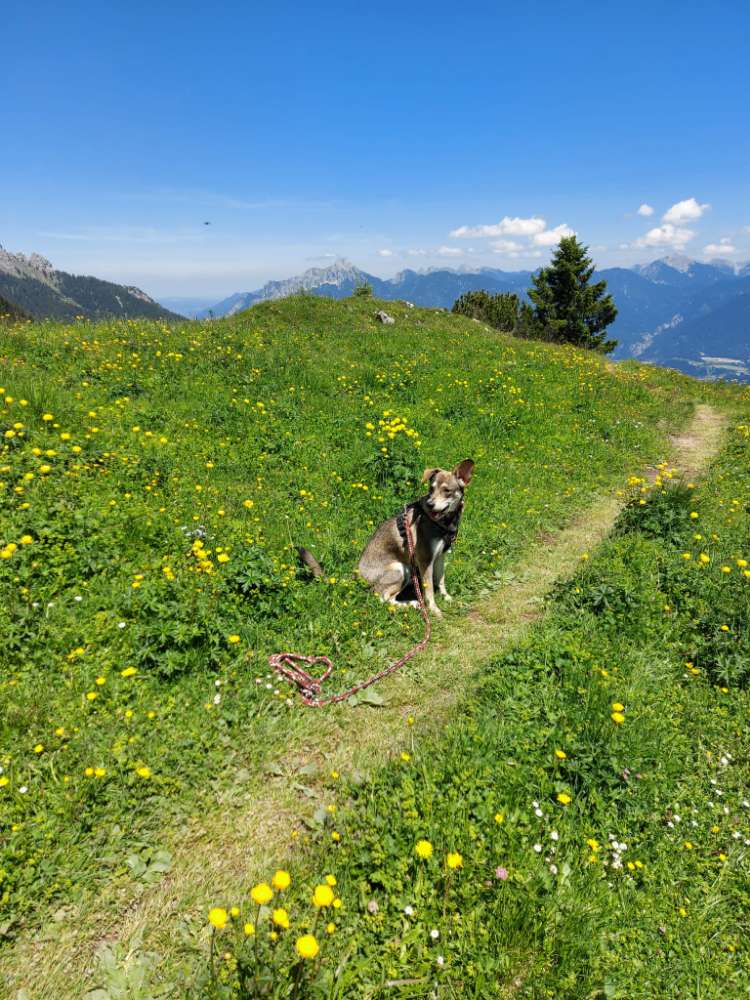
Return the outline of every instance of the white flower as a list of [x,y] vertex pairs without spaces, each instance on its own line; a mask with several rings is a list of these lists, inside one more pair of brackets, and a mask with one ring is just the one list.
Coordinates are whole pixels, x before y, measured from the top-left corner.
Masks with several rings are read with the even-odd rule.
[[221,695],[217,693],[214,697],[212,702],[216,705],[220,704],[221,700]]
[[557,875],[558,873],[558,868],[556,864],[551,864],[550,867],[550,871],[553,875]]
[[83,600],[82,596],[78,595],[77,594],[74,598],[74,601],[79,602],[80,602]]
[[535,814],[538,818],[543,816],[543,812],[540,808],[536,808],[535,810]]
[[404,911],[403,911],[405,915],[410,917],[414,915],[414,910],[412,906],[408,905],[404,907]]
[[542,849],[542,845],[540,844],[536,844],[533,846],[533,850],[537,853],[541,853]]
[[19,788],[19,793],[24,794],[28,792],[28,787],[24,785]]
[[444,960],[445,962],[444,956],[440,955],[438,955],[436,961],[438,966],[442,967],[444,964]]
[[559,837],[558,831],[555,830],[551,831],[550,836],[553,841],[558,841]]
[[438,929],[434,928],[430,931],[430,936],[432,940],[436,940],[438,939],[440,935]]
[[124,629],[126,626],[126,622],[122,621],[118,623],[118,628],[120,629]]
[[222,682],[220,679],[216,679],[214,682],[214,683],[217,688],[221,686]]

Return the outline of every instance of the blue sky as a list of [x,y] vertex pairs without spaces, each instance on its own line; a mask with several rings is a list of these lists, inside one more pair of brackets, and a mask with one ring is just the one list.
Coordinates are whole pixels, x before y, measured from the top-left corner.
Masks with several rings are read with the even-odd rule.
[[382,276],[406,267],[455,266],[536,267],[566,227],[578,233],[602,265],[627,264],[676,252],[750,260],[750,61],[747,57],[750,11],[747,2],[681,3],[382,3],[377,5],[257,3],[30,3],[6,0],[3,16],[3,100],[0,109],[0,242],[8,249],[44,253],[60,268],[140,285],[151,294],[219,297],[344,256]]

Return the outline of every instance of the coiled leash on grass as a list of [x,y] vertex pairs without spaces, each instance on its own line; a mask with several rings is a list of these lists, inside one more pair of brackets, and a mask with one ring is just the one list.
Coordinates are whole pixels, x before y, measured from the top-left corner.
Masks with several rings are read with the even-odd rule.
[[[431,624],[424,598],[415,559],[415,545],[412,535],[413,509],[405,505],[402,516],[409,555],[411,573],[425,629],[423,638],[402,657],[374,675],[341,693],[321,699],[322,685],[333,672],[333,663],[328,656],[308,656],[300,653],[286,652],[276,653],[269,656],[269,665],[288,682],[297,686],[304,704],[310,707],[318,708],[344,701],[393,673],[426,648],[431,636]],[[326,668],[320,677],[314,677],[300,663],[305,663],[311,666],[317,663],[325,664]]]

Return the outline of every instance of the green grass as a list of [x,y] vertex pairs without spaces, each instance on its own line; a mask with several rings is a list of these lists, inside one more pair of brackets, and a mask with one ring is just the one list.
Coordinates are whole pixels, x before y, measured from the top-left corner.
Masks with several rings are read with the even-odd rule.
[[[499,997],[717,998],[750,996],[750,818],[747,666],[750,653],[750,425],[736,427],[706,480],[691,488],[667,479],[644,496],[639,489],[618,520],[615,532],[572,578],[559,582],[546,618],[523,640],[486,664],[473,695],[442,737],[413,744],[365,782],[331,781],[330,800],[339,805],[292,868],[292,887],[269,905],[286,907],[293,927],[274,944],[268,942],[268,915],[248,901],[246,885],[215,905],[241,904],[242,914],[216,935],[216,969],[194,993],[201,997]],[[342,906],[316,917],[309,892],[328,873],[334,873]],[[312,930],[322,945],[316,961],[296,959],[293,941]],[[258,924],[251,946],[241,928],[247,919]],[[415,848],[426,839],[433,856],[420,860]],[[449,870],[448,853],[459,852],[461,867]]]
[[[210,830],[217,804],[263,783],[268,761],[306,753],[311,724],[304,711],[266,676],[266,655],[280,649],[333,653],[343,668],[333,678],[341,687],[387,662],[420,634],[417,616],[390,613],[352,579],[351,569],[373,526],[419,492],[421,469],[471,456],[478,463],[459,544],[448,571],[454,618],[491,582],[504,580],[535,538],[544,537],[630,473],[665,455],[668,433],[685,425],[698,399],[729,407],[738,394],[637,365],[613,366],[589,353],[512,340],[457,316],[388,304],[398,323],[384,330],[372,318],[378,303],[299,297],[263,305],[227,322],[178,326],[143,323],[6,326],[0,332],[3,362],[0,611],[4,648],[0,688],[0,936],[14,983],[24,983],[24,969],[13,963],[14,942],[24,956],[52,917],[83,930],[77,915],[108,893],[109,919],[116,925],[123,907],[170,872],[176,830],[198,824]],[[310,547],[325,565],[326,580],[311,583],[295,564],[293,543]]]

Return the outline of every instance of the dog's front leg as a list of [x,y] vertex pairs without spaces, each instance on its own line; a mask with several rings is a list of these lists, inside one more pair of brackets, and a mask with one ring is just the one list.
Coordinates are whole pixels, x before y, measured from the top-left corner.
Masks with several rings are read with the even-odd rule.
[[434,560],[434,576],[439,592],[448,603],[452,602],[452,597],[447,591],[445,585],[445,552],[442,548]]
[[420,573],[424,591],[424,596],[427,604],[431,612],[438,618],[442,617],[442,613],[435,601],[434,591],[435,569],[437,553],[433,553],[428,563],[420,568]]

